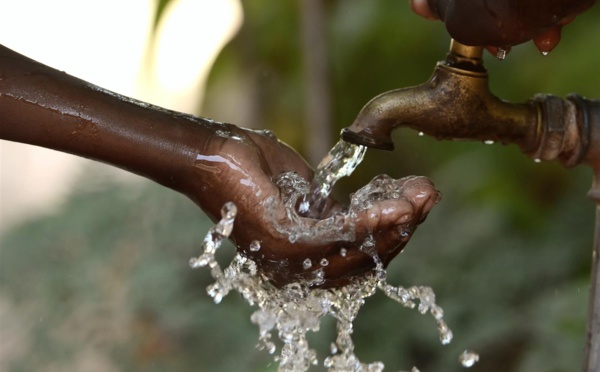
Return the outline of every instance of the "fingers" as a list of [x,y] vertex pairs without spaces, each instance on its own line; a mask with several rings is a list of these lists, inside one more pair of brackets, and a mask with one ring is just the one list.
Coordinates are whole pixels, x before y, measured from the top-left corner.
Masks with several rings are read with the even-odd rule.
[[432,11],[429,6],[427,2],[427,0],[411,0],[410,3],[411,9],[417,14],[427,19],[433,20],[437,20],[438,18]]
[[441,200],[441,195],[428,178],[422,177],[411,177],[404,180],[404,196],[410,201],[414,208],[415,213],[419,215],[425,215]]
[[550,1],[542,0],[523,2],[519,0],[506,0],[494,2],[487,2],[483,0],[460,2],[456,0],[410,0],[411,9],[417,14],[428,19],[442,19],[450,35],[458,41],[468,45],[478,45],[485,46],[491,54],[501,59],[505,57],[512,46],[532,40],[534,44],[542,54],[546,55],[558,45],[561,39],[561,30],[563,26],[569,23],[579,14],[585,11],[594,4],[595,0],[554,0]]
[[371,203],[369,208],[362,211],[359,215],[360,221],[363,225],[361,228],[372,231],[382,231],[400,225],[415,225],[421,222],[423,219],[440,199],[440,194],[434,187],[430,180],[424,177],[409,177],[398,180],[389,180],[397,192],[390,194],[394,196],[388,198],[384,198]]
[[[281,226],[256,234],[261,225],[256,218],[240,220],[240,226],[247,227],[236,236],[236,243],[244,252],[256,262],[261,272],[276,285],[282,285],[295,281],[302,281],[318,286],[328,287],[342,285],[352,278],[372,271],[375,266],[374,258],[376,254],[385,265],[401,251],[410,239],[415,228],[440,199],[439,193],[428,179],[423,177],[409,177],[397,180],[383,175],[374,178],[371,182],[354,194],[348,211],[336,213],[324,220],[305,219],[285,221],[290,223],[290,234],[282,230]],[[247,248],[253,240],[260,240],[262,248],[258,251]],[[367,239],[373,239],[374,246],[368,247],[364,244]],[[312,282],[319,275],[323,282]],[[291,232],[296,237],[292,240],[289,239]]]
[[560,41],[561,37],[561,32],[562,26],[558,25],[552,27],[540,35],[534,38],[533,41],[538,50],[544,55],[546,55],[556,47]]

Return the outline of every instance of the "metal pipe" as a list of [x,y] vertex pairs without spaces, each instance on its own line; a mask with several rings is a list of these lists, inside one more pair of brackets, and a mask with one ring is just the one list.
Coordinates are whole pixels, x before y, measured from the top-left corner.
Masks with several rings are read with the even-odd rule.
[[588,310],[587,330],[585,346],[584,372],[596,372],[600,370],[600,272],[599,262],[600,254],[600,204],[596,205],[596,221],[594,241],[594,247],[592,255],[592,269]]
[[571,96],[563,99],[550,95],[537,95],[527,102],[519,104],[510,103],[500,99],[490,92],[488,84],[488,75],[481,58],[483,49],[479,47],[469,47],[452,40],[450,51],[445,60],[438,63],[430,79],[418,86],[394,90],[375,97],[361,110],[353,124],[342,131],[342,138],[350,142],[380,149],[394,150],[391,134],[394,129],[407,127],[439,139],[493,141],[505,144],[516,144],[530,157],[541,160],[559,160],[566,166],[572,166],[582,161],[586,149],[585,128],[581,128],[579,107],[585,107],[584,100],[577,96]]
[[512,104],[499,99],[489,91],[486,71],[481,60],[483,49],[479,47],[471,47],[452,41],[446,60],[438,63],[431,78],[422,85],[387,92],[372,99],[361,111],[352,125],[342,131],[342,138],[350,142],[380,149],[393,150],[391,132],[396,128],[407,127],[440,139],[462,140],[499,141],[505,144],[517,144],[525,154],[537,160],[558,160],[567,168],[581,163],[590,166],[595,172],[594,184],[588,195],[597,203],[596,222],[585,349],[584,372],[600,372],[600,111],[600,101],[586,99],[574,94],[564,98],[539,94],[524,104]]

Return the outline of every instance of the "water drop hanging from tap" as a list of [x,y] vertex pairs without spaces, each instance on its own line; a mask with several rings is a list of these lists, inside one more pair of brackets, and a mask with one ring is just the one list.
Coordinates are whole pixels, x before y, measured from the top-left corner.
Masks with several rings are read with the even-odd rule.
[[498,48],[496,56],[499,60],[503,60],[505,59],[507,54],[507,50],[502,48]]

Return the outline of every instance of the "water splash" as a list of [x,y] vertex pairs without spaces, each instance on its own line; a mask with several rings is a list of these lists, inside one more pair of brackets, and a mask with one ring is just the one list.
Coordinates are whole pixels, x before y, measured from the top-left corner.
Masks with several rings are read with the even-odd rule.
[[299,207],[299,211],[302,216],[314,218],[318,218],[323,211],[327,199],[335,183],[341,178],[350,175],[361,162],[367,150],[365,146],[353,144],[344,140],[340,140],[323,159],[318,166],[313,180],[310,187],[310,190]]
[[[318,224],[309,225],[309,223],[296,208],[298,201],[301,197],[306,199],[309,192],[309,183],[303,178],[295,172],[284,172],[277,177],[275,181],[281,192],[282,200],[272,197],[268,198],[265,202],[274,226],[278,232],[287,235],[290,243],[294,243],[303,238],[309,238],[313,239],[317,236],[323,243],[339,240],[348,241],[352,241],[355,234],[354,226],[350,219],[346,219],[345,215],[340,212],[335,213],[327,218],[320,220]],[[281,203],[283,203],[287,219],[283,224],[276,217]]]
[[[222,219],[207,234],[203,242],[201,255],[190,259],[191,268],[209,267],[215,282],[207,287],[207,291],[217,305],[231,290],[237,291],[251,306],[258,308],[252,315],[250,320],[259,327],[259,348],[275,355],[278,348],[272,334],[276,334],[282,345],[279,354],[274,356],[280,371],[304,371],[320,363],[316,351],[310,347],[306,336],[307,332],[319,332],[321,320],[327,315],[336,319],[337,337],[331,348],[331,355],[323,358],[323,365],[331,371],[355,371],[376,372],[383,371],[384,364],[380,362],[363,363],[355,355],[352,337],[353,323],[366,298],[370,297],[379,289],[390,298],[409,308],[415,308],[422,314],[431,313],[438,325],[438,330],[443,344],[450,342],[452,334],[443,319],[443,310],[435,302],[435,294],[431,288],[419,286],[406,288],[392,286],[386,282],[386,273],[382,263],[375,250],[375,241],[370,237],[363,242],[361,249],[372,255],[376,268],[371,275],[355,279],[346,286],[332,289],[314,289],[315,282],[323,281],[322,267],[314,271],[314,280],[289,284],[281,288],[275,288],[258,272],[256,264],[241,253],[237,253],[227,268],[222,269],[215,259],[215,254],[222,242],[232,231],[237,210],[233,203],[227,203],[222,210]],[[308,259],[304,264],[307,271],[316,265]],[[321,260],[318,265],[324,266],[328,263]],[[419,370],[414,367],[413,372]]]
[[473,365],[479,361],[479,355],[473,351],[465,350],[459,357],[459,361],[463,367],[468,368],[472,367]]
[[[242,253],[237,253],[227,268],[221,269],[214,256],[222,241],[231,234],[237,209],[233,203],[226,203],[222,210],[222,219],[207,234],[202,245],[202,254],[190,260],[191,268],[208,267],[215,282],[207,287],[207,291],[217,305],[232,289],[239,292],[249,305],[257,307],[250,320],[259,327],[259,348],[273,354],[280,371],[304,371],[319,364],[319,359],[315,350],[310,347],[306,336],[309,331],[318,333],[322,318],[329,316],[336,320],[337,337],[330,349],[331,354],[323,359],[323,366],[332,372],[353,371],[378,372],[384,370],[383,362],[363,363],[356,357],[352,337],[353,323],[366,299],[380,290],[387,296],[407,308],[415,308],[422,314],[430,313],[436,322],[441,344],[448,344],[454,336],[445,321],[443,309],[436,304],[435,294],[430,287],[416,286],[405,288],[387,283],[387,274],[382,261],[377,254],[375,239],[370,235],[363,241],[360,249],[372,257],[375,267],[372,273],[355,279],[343,287],[328,289],[315,288],[324,282],[324,267],[330,263],[326,258],[314,262],[308,258],[304,260],[303,267],[310,275],[303,281],[276,288],[258,271],[256,264]],[[337,180],[352,173],[364,156],[365,148],[340,141],[320,164],[312,185],[294,172],[283,173],[275,180],[283,197],[280,201],[273,197],[264,202],[272,214],[283,204],[288,219],[292,223],[282,226],[274,222],[276,229],[287,234],[289,241],[294,242],[305,237],[318,238],[325,242],[331,240],[352,240],[355,235],[353,227],[340,212],[319,221],[319,226],[303,227],[303,216],[320,216],[331,189]],[[374,178],[370,183],[353,194],[347,215],[372,207],[372,203],[380,200],[400,198],[403,192],[402,187],[389,176],[383,175]],[[478,361],[478,354],[466,351],[460,358],[461,365],[467,367]],[[260,241],[253,241],[247,249],[254,252],[261,249]],[[411,226],[405,226],[400,234],[406,237],[412,233]],[[348,251],[341,247],[339,254],[344,258]],[[282,345],[277,355],[277,342]],[[300,209],[295,209],[301,197]],[[420,372],[414,366],[410,372]],[[273,338],[274,333],[279,341]]]
[[261,245],[260,241],[256,240],[255,240],[253,241],[252,241],[249,247],[249,250],[252,252],[256,252],[260,250],[261,249]]

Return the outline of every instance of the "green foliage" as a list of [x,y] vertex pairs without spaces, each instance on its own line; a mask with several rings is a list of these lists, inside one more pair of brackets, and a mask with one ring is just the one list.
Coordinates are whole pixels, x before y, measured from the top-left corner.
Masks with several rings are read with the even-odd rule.
[[[12,362],[10,371],[31,370],[124,370],[165,371],[216,370],[225,371],[251,369],[260,370],[269,364],[268,355],[253,350],[258,333],[249,320],[251,309],[239,298],[232,296],[216,307],[203,289],[212,282],[207,273],[189,269],[188,259],[198,253],[202,238],[212,224],[188,199],[156,185],[147,185],[142,187],[115,186],[100,190],[76,194],[53,216],[33,221],[5,236],[2,242],[2,269],[0,273],[0,289],[4,301],[10,304],[15,329],[3,332],[3,337],[25,337],[25,354]],[[252,350],[232,358],[227,356],[227,350]],[[224,251],[224,259],[229,261],[234,249],[229,245]],[[85,363],[94,359],[99,365],[87,369]],[[84,182],[79,188],[89,188]]]
[[[417,173],[431,177],[444,196],[403,253],[390,266],[389,280],[392,284],[433,286],[456,338],[449,346],[440,346],[433,321],[380,296],[369,300],[355,326],[357,354],[366,361],[383,360],[390,370],[407,369],[416,364],[422,371],[459,370],[457,359],[462,350],[474,349],[482,355],[473,371],[570,371],[580,369],[583,348],[594,209],[585,196],[592,177],[586,168],[566,170],[555,164],[534,164],[512,146],[459,142],[440,142],[403,129],[394,134],[397,150],[393,153],[370,151],[354,176],[340,183],[336,191],[341,200],[380,172],[396,177]],[[189,371],[274,370],[266,353],[255,350],[257,330],[249,321],[250,310],[239,298],[227,297],[221,305],[214,305],[205,293],[208,275],[188,269],[187,259],[197,252],[201,238],[210,225],[193,204],[171,192],[152,185],[136,188],[122,186],[74,194],[59,213],[27,224],[4,237],[1,250],[0,291],[14,317],[14,334],[24,339],[23,355],[12,363],[10,371],[56,369],[72,369],[91,359],[106,370]],[[365,102],[377,94],[390,89],[419,84],[428,78],[436,61],[444,57],[449,40],[441,24],[422,20],[410,12],[407,1],[389,0],[326,0],[334,109],[333,134],[349,124]],[[244,0],[245,23],[240,33],[222,53],[212,74],[205,110],[217,120],[229,121],[227,114],[242,106],[234,96],[241,91],[252,109],[242,124],[272,129],[280,138],[299,148],[311,137],[303,128],[303,83],[298,2],[288,1]],[[564,29],[563,42],[547,57],[540,56],[531,44],[518,46],[501,62],[486,54],[493,92],[510,101],[524,101],[539,91],[561,95],[574,91],[591,97],[600,96],[600,81],[590,49],[600,32],[598,6]],[[315,338],[324,350],[331,338],[331,332]]]

